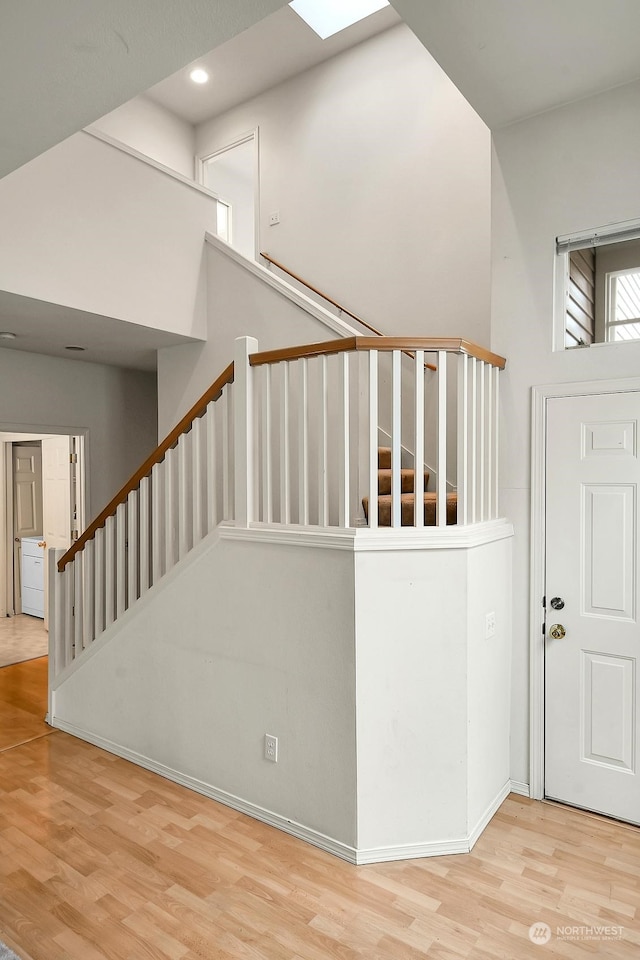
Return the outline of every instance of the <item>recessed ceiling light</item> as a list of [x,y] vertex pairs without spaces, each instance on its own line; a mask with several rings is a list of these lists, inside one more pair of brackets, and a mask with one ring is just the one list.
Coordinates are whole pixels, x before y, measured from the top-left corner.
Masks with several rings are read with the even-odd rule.
[[194,83],[199,84],[203,84],[209,81],[209,74],[205,69],[201,68],[195,68],[189,74],[190,78]]
[[289,5],[318,35],[321,39],[325,39],[354,24],[389,5],[389,0],[292,0]]
[[17,335],[16,334],[12,332],[7,331],[5,332],[0,332],[0,339],[7,340],[12,340],[16,339]]
[[82,352],[86,350],[86,348],[82,346],[78,345],[69,345],[64,347],[64,349],[68,351]]

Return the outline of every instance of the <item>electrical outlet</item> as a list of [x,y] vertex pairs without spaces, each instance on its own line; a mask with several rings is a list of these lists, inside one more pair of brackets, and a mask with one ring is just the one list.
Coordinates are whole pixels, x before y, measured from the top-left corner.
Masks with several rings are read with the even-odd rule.
[[495,612],[490,612],[486,614],[485,621],[485,639],[489,639],[495,636],[496,624],[496,617]]
[[277,762],[278,758],[278,737],[269,734],[265,734],[264,741],[264,758],[272,762]]
[[269,225],[276,225],[280,223],[280,216],[279,211],[275,211],[269,214]]

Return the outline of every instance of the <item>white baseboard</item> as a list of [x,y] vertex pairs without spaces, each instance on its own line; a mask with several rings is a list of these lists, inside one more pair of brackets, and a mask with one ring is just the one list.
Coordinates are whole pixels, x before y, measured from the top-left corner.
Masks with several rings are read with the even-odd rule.
[[357,865],[369,864],[382,862],[424,858],[468,853],[470,849],[469,841],[464,837],[456,840],[418,843],[356,850],[356,861]]
[[510,780],[510,792],[522,796],[529,798],[530,796],[530,785],[520,781]]
[[306,826],[169,767],[146,756],[59,718],[54,717],[49,723],[56,728],[163,777],[308,843],[354,865],[468,853],[493,815],[509,792],[510,784],[506,784],[481,818],[470,836],[458,839],[360,849],[355,848]]
[[319,832],[199,780],[184,774],[128,748],[78,727],[72,723],[53,717],[52,726],[76,737],[110,753],[120,757],[202,795],[307,842],[354,865],[358,862],[356,849]]
[[469,836],[469,844],[468,849],[471,850],[490,821],[510,792],[511,788],[510,781],[507,781],[500,790],[496,796],[490,803],[475,825],[471,830]]

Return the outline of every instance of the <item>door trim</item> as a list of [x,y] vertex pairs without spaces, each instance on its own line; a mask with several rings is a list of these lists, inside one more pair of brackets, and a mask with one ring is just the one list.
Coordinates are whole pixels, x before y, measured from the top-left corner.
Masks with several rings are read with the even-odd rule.
[[544,620],[542,601],[545,591],[545,564],[546,542],[545,518],[546,496],[545,479],[546,469],[547,403],[550,399],[632,392],[640,392],[640,378],[588,381],[540,385],[532,387],[531,503],[530,643],[530,797],[539,800],[544,798],[544,775],[545,765],[544,742],[544,683],[545,649],[542,631]]
[[[0,512],[4,515],[4,542],[0,544],[0,615],[15,615],[12,590],[13,586],[13,505],[12,496],[7,500],[8,494],[13,488],[13,472],[11,458],[6,455],[6,446],[13,441],[3,441],[0,445],[3,449],[3,455],[0,459],[3,475],[4,484],[0,482]],[[88,428],[69,427],[49,425],[0,422],[0,433],[13,434],[28,434],[38,439],[48,436],[66,436],[79,438],[78,452],[81,456],[79,475],[80,484],[79,499],[79,516],[84,528],[90,496],[90,472],[89,468],[90,446],[90,436]],[[3,524],[0,522],[0,536],[3,530]]]
[[[257,126],[218,146],[203,153],[196,154],[194,161],[194,178],[198,185],[205,189],[204,184],[204,167],[207,161],[245,143],[253,141],[254,147],[254,239],[255,246],[254,259],[258,263],[261,248],[260,229],[261,229],[260,210],[260,130]],[[213,190],[208,192],[213,194]]]

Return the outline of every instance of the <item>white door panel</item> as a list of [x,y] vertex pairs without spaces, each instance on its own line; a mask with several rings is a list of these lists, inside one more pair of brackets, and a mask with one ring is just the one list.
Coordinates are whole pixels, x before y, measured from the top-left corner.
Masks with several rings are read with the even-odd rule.
[[[546,544],[545,761],[545,792],[546,796],[633,822],[640,822],[640,711],[638,707],[637,666],[640,632],[638,628],[638,587],[640,570],[638,500],[640,465],[638,454],[638,423],[640,419],[640,393],[550,399],[548,405],[546,501]],[[553,623],[565,627],[566,635],[555,640],[550,634]],[[561,598],[564,608],[552,610],[551,598]]]

